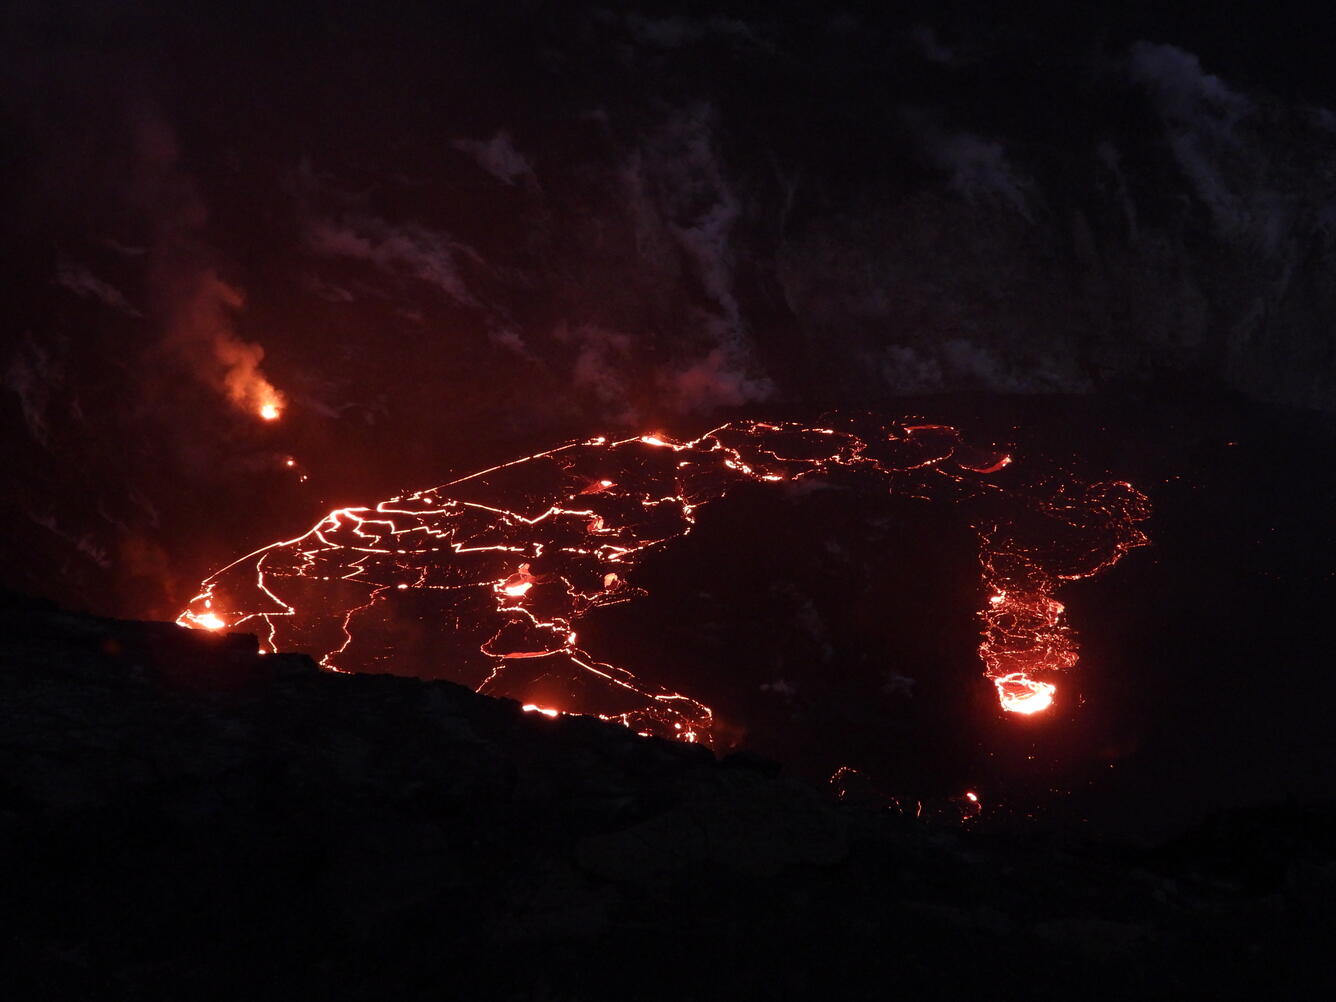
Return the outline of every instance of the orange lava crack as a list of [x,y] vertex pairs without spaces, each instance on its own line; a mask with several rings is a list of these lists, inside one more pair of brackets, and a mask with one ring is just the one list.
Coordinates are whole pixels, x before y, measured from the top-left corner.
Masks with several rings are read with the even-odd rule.
[[[710,743],[712,712],[690,696],[661,689],[624,668],[598,661],[578,646],[577,623],[589,610],[642,596],[627,577],[643,554],[691,532],[699,509],[741,483],[787,483],[843,469],[863,473],[896,492],[954,503],[992,502],[995,512],[976,523],[985,595],[979,656],[1005,711],[1032,715],[1052,705],[1057,689],[1051,678],[1077,664],[1077,644],[1054,592],[1062,584],[1099,573],[1148,540],[1137,524],[1150,514],[1147,498],[1126,482],[1064,483],[1053,489],[1043,476],[1020,474],[1010,452],[967,446],[954,428],[932,424],[873,424],[861,417],[844,428],[750,421],[729,422],[692,441],[677,442],[658,432],[615,441],[603,437],[568,444],[367,508],[337,508],[302,535],[253,551],[207,578],[177,623],[210,631],[251,627],[262,620],[265,648],[308,651],[332,671],[377,670],[415,640],[444,673],[483,692],[512,697],[541,714],[590,713],[663,737]],[[389,605],[431,596],[395,618]]]

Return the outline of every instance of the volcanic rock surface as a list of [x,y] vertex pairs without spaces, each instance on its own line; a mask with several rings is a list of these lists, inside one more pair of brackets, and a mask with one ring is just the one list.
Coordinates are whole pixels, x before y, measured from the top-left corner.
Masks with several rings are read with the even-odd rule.
[[869,803],[837,802],[764,760],[651,739],[590,718],[547,718],[444,681],[324,673],[302,655],[257,655],[255,639],[69,613],[47,603],[8,594],[0,605],[0,843],[5,865],[7,985],[14,998],[369,999],[789,998],[986,997],[1122,998],[1171,992],[1220,998],[1315,997],[1336,987],[1323,953],[1336,920],[1336,813],[1331,804],[1235,812],[1161,847],[1130,848],[1017,821],[923,822]]

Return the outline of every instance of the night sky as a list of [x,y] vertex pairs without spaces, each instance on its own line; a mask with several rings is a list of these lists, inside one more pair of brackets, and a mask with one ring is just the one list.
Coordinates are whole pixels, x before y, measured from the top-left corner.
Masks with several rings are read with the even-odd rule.
[[[1330,415],[1336,403],[1336,81],[1322,31],[1270,4],[1197,7],[950,4],[861,8],[813,4],[415,4],[392,15],[358,4],[184,5],[180,3],[11,4],[0,19],[7,309],[1,351],[0,583],[104,615],[173,620],[211,571],[258,546],[305,531],[334,506],[372,503],[575,438],[661,433],[689,437],[735,417],[811,420],[830,410],[922,415],[1088,479],[1129,478],[1152,498],[1151,547],[1070,594],[1088,675],[1045,739],[990,716],[973,697],[972,607],[958,602],[971,555],[939,518],[898,510],[891,535],[861,500],[846,521],[815,501],[781,511],[744,498],[700,530],[722,564],[761,560],[776,532],[797,539],[780,619],[832,605],[821,567],[829,546],[886,546],[924,591],[895,614],[898,648],[872,614],[838,622],[843,670],[860,672],[859,647],[941,667],[953,693],[896,723],[896,784],[950,759],[944,780],[1086,789],[1094,772],[1126,767],[1132,778],[1101,781],[1106,803],[1172,802],[1191,786],[1203,804],[1332,791],[1321,624],[1332,589]],[[674,635],[661,608],[644,614],[667,650],[689,660],[739,656],[709,637]],[[683,565],[649,569],[678,593],[671,608],[689,608],[697,585]],[[754,612],[740,610],[716,629],[749,636]],[[768,668],[747,679],[748,692],[776,682]]]

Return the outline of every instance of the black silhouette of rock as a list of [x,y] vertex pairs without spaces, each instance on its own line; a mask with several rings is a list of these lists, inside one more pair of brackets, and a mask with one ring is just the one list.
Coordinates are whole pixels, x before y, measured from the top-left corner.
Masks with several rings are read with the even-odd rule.
[[254,638],[76,615],[44,602],[7,594],[0,606],[0,845],[5,863],[7,992],[11,998],[335,999],[878,998],[901,992],[929,998],[1318,997],[1336,987],[1325,953],[1336,921],[1336,811],[1329,805],[1236,812],[1160,848],[1128,848],[1033,825],[924,822],[866,804],[841,803],[746,754],[718,760],[702,748],[642,738],[618,726],[576,716],[550,719],[443,681],[327,674],[302,655],[257,655]]

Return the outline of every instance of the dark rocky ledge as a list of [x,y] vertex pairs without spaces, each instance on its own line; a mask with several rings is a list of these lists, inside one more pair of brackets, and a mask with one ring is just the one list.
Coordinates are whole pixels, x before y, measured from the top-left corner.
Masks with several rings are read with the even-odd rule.
[[1169,846],[1137,850],[1038,829],[1005,832],[912,822],[886,811],[835,803],[762,761],[728,760],[583,718],[546,719],[448,683],[323,673],[301,655],[257,656],[253,637],[196,634],[171,625],[103,620],[13,596],[0,599],[0,836],[3,840],[7,997],[18,999],[615,999],[916,998],[1330,997],[1336,986],[1327,956],[1336,922],[1336,815],[1330,807],[1292,807],[1229,816]]

